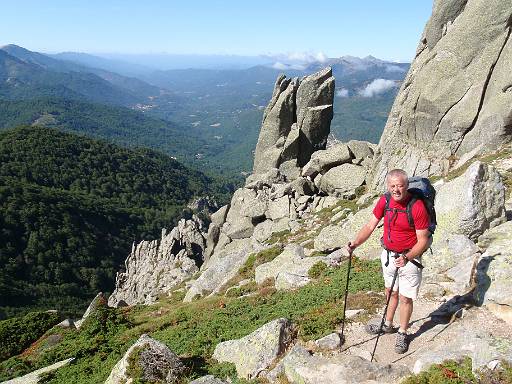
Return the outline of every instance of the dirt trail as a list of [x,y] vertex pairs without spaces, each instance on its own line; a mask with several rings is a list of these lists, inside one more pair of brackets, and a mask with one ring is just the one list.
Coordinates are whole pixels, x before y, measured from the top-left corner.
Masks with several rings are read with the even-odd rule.
[[[496,336],[509,338],[512,334],[512,326],[497,318],[490,312],[483,308],[471,308],[462,310],[462,317],[455,318],[434,316],[431,315],[444,303],[419,298],[414,304],[414,309],[409,330],[411,340],[408,353],[398,355],[394,350],[396,334],[385,334],[380,336],[374,360],[382,364],[395,363],[407,365],[411,370],[417,358],[417,351],[430,345],[448,344],[455,334],[453,330],[462,323],[473,329],[485,330]],[[365,324],[356,322],[347,325],[345,329],[346,342],[339,353],[358,355],[369,360],[374,347],[376,336],[367,334],[364,329]],[[398,308],[394,321],[395,325],[399,325]],[[376,317],[370,321],[380,325],[380,317]]]

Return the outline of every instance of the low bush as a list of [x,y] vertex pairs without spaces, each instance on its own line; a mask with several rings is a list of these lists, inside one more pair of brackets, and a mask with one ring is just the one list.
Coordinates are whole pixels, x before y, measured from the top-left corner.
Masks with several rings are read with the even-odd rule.
[[2,346],[0,349],[0,362],[20,353],[38,339],[48,330],[59,322],[59,315],[55,312],[31,312],[23,316],[0,321],[0,339],[2,342]]

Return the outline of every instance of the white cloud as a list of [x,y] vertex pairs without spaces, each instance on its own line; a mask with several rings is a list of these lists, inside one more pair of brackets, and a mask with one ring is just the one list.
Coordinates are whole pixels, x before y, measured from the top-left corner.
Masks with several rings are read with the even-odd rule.
[[273,64],[272,67],[279,70],[284,70],[289,68],[289,66],[285,64],[280,62],[277,62]]
[[397,86],[397,82],[392,80],[380,79],[375,79],[363,89],[359,91],[359,95],[365,97],[373,97],[377,95],[381,94]]
[[338,97],[342,97],[342,98],[350,96],[349,95],[349,91],[347,89],[343,88],[340,89],[336,91],[336,96]]
[[387,73],[388,72],[405,72],[405,69],[399,66],[395,65],[386,65],[385,69]]

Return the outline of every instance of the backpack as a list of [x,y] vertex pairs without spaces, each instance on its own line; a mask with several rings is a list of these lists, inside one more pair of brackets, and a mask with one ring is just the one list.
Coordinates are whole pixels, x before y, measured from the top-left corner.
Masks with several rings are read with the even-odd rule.
[[[422,200],[429,216],[430,223],[428,228],[431,234],[434,234],[437,225],[435,207],[435,200],[436,192],[429,179],[423,177],[415,176],[408,179],[409,186],[408,191],[412,196],[411,200],[409,202],[405,211],[407,214],[408,221],[411,228],[415,228],[412,213],[412,208],[417,200]],[[385,212],[392,210],[389,208],[391,195],[388,191],[384,194],[386,201]]]

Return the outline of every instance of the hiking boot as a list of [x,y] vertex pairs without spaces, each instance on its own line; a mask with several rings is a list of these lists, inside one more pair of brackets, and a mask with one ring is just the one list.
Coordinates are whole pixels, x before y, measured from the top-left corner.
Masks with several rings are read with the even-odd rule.
[[406,333],[398,332],[396,337],[395,348],[394,348],[396,353],[401,354],[407,352],[409,344],[408,336]]
[[[379,334],[379,331],[380,325],[376,324],[367,324],[365,328],[366,332],[370,334],[375,334],[373,335]],[[393,333],[397,330],[391,325],[387,326],[389,325],[383,324],[381,332],[380,330],[380,334],[385,334],[383,333],[389,334]]]

